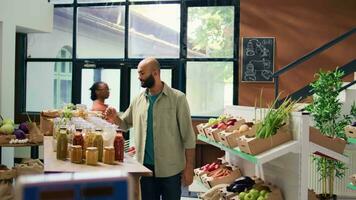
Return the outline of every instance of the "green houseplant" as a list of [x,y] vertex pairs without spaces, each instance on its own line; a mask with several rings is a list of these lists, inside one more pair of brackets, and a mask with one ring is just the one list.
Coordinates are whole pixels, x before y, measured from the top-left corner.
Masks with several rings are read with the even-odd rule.
[[[342,84],[342,80],[343,72],[337,70],[333,72],[320,72],[315,75],[319,78],[315,82],[311,84],[312,89],[315,94],[313,96],[313,102],[305,109],[310,112],[310,113],[314,120],[316,128],[320,130],[321,134],[333,138],[341,138],[345,140],[347,139],[344,131],[345,126],[351,122],[351,117],[348,115],[342,115],[341,110],[342,104],[338,98]],[[316,164],[317,170],[320,175],[322,184],[322,193],[317,197],[320,199],[336,199],[336,195],[333,194],[334,182],[334,177],[340,178],[344,177],[346,168],[345,164],[339,161],[327,157],[319,156],[314,156],[313,160]]]

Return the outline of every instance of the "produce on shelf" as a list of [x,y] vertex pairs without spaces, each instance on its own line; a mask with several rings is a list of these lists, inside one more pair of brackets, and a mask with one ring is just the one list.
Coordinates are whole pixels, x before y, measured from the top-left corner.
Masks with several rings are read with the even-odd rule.
[[217,168],[217,169],[210,172],[206,174],[207,176],[207,180],[215,179],[227,176],[231,174],[232,170],[224,167],[220,168]]
[[26,137],[26,135],[24,131],[20,129],[15,129],[14,134],[16,137],[16,139],[21,140],[25,139]]
[[239,193],[239,199],[242,200],[267,200],[269,195],[269,192],[265,190],[261,190],[261,191],[254,189],[252,189],[247,192],[243,192]]
[[294,107],[297,102],[298,101],[293,101],[287,97],[283,102],[278,108],[274,109],[273,109],[277,103],[278,97],[274,102],[269,108],[266,115],[261,122],[257,124],[256,137],[257,138],[268,138],[277,133],[277,130],[287,123],[288,118],[290,113],[292,112]]
[[227,191],[236,193],[237,191],[238,193],[243,192],[252,188],[255,183],[256,182],[249,177],[247,176],[242,176],[237,179],[227,187]]
[[200,170],[202,170],[204,172],[210,172],[215,170],[219,168],[220,166],[220,164],[215,162],[214,163],[208,164],[205,165],[200,168]]
[[216,128],[217,126],[220,122],[224,122],[231,118],[233,118],[229,115],[221,115],[217,118],[210,118],[207,123],[204,123],[197,125],[197,129],[200,134],[204,135],[206,134],[205,129],[206,129],[213,126]]
[[21,130],[26,134],[30,133],[29,132],[28,123],[27,122],[23,122],[19,125],[19,129]]
[[24,144],[28,142],[30,140],[26,138],[24,139],[11,139],[9,143],[12,144]]
[[234,130],[239,128],[245,121],[244,119],[236,118],[228,118],[230,119],[225,119],[225,121],[222,121],[217,124],[214,125],[209,128],[205,129],[206,136],[211,139],[217,142],[219,142],[221,141],[220,137],[221,138],[219,134],[224,131],[227,132],[232,133],[233,131]]
[[12,119],[3,119],[0,115],[0,117],[2,120],[0,124],[0,134],[10,135],[14,132],[15,126],[14,128],[14,123]]

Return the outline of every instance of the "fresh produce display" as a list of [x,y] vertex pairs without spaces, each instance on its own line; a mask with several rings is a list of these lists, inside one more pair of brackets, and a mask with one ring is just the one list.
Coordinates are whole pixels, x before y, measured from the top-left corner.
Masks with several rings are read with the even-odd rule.
[[217,129],[215,128],[222,130],[224,130],[229,128],[233,126],[237,120],[233,118],[226,121],[227,122],[221,121],[220,122],[216,124],[211,127],[213,129]]
[[26,134],[30,133],[29,132],[28,123],[26,122],[24,122],[19,125],[19,129],[21,130]]
[[200,170],[202,170],[204,172],[211,172],[219,168],[220,166],[220,164],[216,162],[208,164],[207,164],[201,167]]
[[14,131],[15,127],[14,129],[14,125],[10,124],[3,124],[0,128],[0,133],[8,135],[11,135]]
[[278,99],[270,106],[266,115],[262,121],[262,122],[257,124],[256,138],[267,138],[277,133],[277,130],[281,127],[287,122],[289,114],[293,111],[294,106],[296,103],[296,101],[293,101],[289,99],[286,99],[277,109],[273,109],[275,106],[277,102]]
[[269,192],[266,190],[262,190],[260,191],[256,189],[252,189],[247,192],[243,192],[239,193],[239,199],[242,200],[267,200],[269,195]]
[[250,190],[252,188],[255,183],[256,182],[249,177],[247,176],[242,176],[237,179],[231,184],[227,187],[227,191],[236,193],[236,192],[240,193],[241,192],[245,192],[243,191]]
[[15,129],[13,120],[9,119],[3,119],[0,115],[0,117],[2,120],[2,122],[0,124],[0,134],[3,134],[10,135],[14,132],[14,128]]
[[206,174],[206,175],[208,179],[208,180],[220,178],[227,176],[231,174],[232,170],[226,167],[221,167],[223,168],[219,168]]
[[21,140],[26,138],[25,132],[24,131],[20,129],[16,129],[14,132],[14,135],[17,137],[15,138]]
[[231,117],[227,115],[221,115],[217,118],[210,118],[208,121],[207,125],[211,125],[211,126],[219,123]]
[[11,144],[24,144],[30,141],[28,140],[30,139],[24,138],[26,139],[12,139],[8,142]]

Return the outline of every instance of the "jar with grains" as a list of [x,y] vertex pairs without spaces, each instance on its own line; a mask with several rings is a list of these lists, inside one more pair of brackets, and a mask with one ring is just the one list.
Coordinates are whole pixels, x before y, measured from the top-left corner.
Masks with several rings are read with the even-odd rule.
[[110,165],[114,164],[115,158],[115,150],[113,146],[109,146],[111,147],[104,147],[103,158],[103,162],[106,164],[112,164]]
[[71,148],[71,154],[70,159],[71,157],[71,162],[74,163],[81,164],[82,162],[82,146],[78,145],[73,145]]
[[87,147],[86,154],[86,164],[89,165],[97,165],[98,159],[98,151],[97,147]]

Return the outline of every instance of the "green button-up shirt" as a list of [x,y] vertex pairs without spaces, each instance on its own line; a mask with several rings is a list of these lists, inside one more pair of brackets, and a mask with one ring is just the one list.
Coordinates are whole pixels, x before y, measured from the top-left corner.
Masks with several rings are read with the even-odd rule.
[[[195,148],[196,140],[196,136],[192,127],[191,118],[189,107],[184,93],[169,87],[165,84],[161,93],[158,97],[153,107],[154,158],[155,174],[158,177],[167,177],[175,175],[182,171],[185,166],[185,149],[190,149]],[[134,128],[135,134],[135,145],[137,149],[137,160],[141,163],[143,163],[144,158],[147,129],[147,113],[149,105],[149,102],[147,94],[148,90],[144,91],[132,101],[129,107],[121,117],[122,122],[118,125],[124,129]]]

